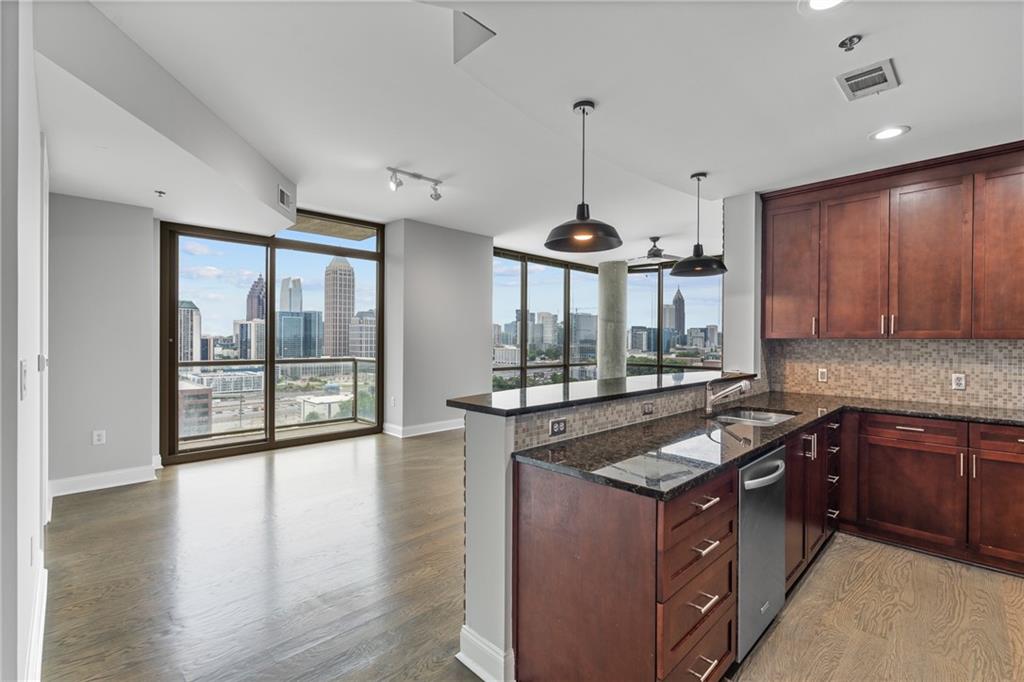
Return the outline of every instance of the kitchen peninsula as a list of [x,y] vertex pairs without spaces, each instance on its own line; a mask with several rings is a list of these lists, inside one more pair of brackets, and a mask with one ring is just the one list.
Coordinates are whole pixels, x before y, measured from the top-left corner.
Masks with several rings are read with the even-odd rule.
[[[1014,486],[1024,484],[1024,467],[999,453],[1024,443],[1024,411],[766,391],[765,381],[708,416],[703,409],[706,383],[743,379],[746,375],[697,372],[617,380],[618,388],[596,382],[511,391],[448,401],[466,410],[466,618],[461,635],[459,659],[488,679],[721,679],[737,655],[738,587],[742,538],[739,525],[740,468],[785,447],[785,533],[778,551],[785,554],[785,590],[797,581],[837,528],[959,559],[1018,572],[1024,567],[1024,538],[1004,532],[1006,524],[986,523],[986,514],[1024,515],[1003,503]],[[565,435],[549,436],[551,421],[567,417]],[[776,415],[781,421],[758,426],[758,415]],[[644,403],[653,403],[654,415],[643,415]]]

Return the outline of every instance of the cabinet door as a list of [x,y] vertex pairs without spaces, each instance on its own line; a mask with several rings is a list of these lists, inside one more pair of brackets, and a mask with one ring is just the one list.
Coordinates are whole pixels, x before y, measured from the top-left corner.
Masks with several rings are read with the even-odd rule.
[[819,269],[819,205],[814,203],[798,206],[766,209],[764,223],[764,338],[809,338],[817,336]]
[[826,538],[828,531],[828,522],[827,445],[823,428],[819,427],[806,434],[809,438],[804,441],[805,452],[809,455],[805,459],[805,487],[806,491],[805,526],[805,544],[807,559],[812,558]]
[[974,230],[974,301],[973,338],[1024,338],[1024,261],[1024,166],[1014,168],[975,174]]
[[891,211],[889,277],[889,335],[900,338],[969,338],[971,333],[972,263],[973,235],[973,176],[923,183],[892,189],[890,193]]
[[859,451],[859,517],[863,526],[891,534],[948,546],[964,546],[967,540],[967,503],[966,452],[964,448],[873,436],[861,436]]
[[821,338],[878,338],[884,336],[883,318],[887,313],[888,283],[889,197],[887,190],[824,201],[821,210]]
[[805,557],[805,531],[804,526],[805,504],[805,457],[801,439],[797,437],[787,440],[785,477],[786,491],[785,555],[787,588],[798,574],[803,565]]
[[1021,500],[1021,493],[1024,489],[1024,455],[1012,453],[987,450],[976,450],[971,452],[970,507],[969,527],[971,547],[981,554],[1024,563],[1024,504]]

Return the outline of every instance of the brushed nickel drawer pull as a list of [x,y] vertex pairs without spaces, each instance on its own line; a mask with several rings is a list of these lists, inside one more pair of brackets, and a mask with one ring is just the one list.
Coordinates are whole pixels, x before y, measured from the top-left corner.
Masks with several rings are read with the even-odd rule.
[[708,667],[703,674],[698,673],[689,667],[687,671],[694,676],[701,682],[705,682],[710,675],[715,669],[719,662],[718,658],[713,660],[701,655],[700,654],[699,659],[707,663]]
[[886,334],[885,319],[885,314],[881,315],[881,327],[880,332],[881,336],[885,336]]
[[972,453],[971,467],[972,471],[972,479],[977,479],[977,453]]
[[964,477],[964,454],[962,451],[959,455],[959,473],[960,477]]
[[921,432],[921,433],[925,432],[925,428],[916,427],[912,427],[906,426],[899,425],[895,426],[895,430],[914,432]]
[[702,558],[706,556],[720,545],[720,540],[713,540],[705,538],[702,542],[710,543],[708,546],[702,549],[696,545],[692,547],[693,551],[697,552]]
[[827,515],[830,519],[834,519],[838,517],[839,513],[839,510],[832,509],[828,509],[830,510],[827,510]]
[[714,605],[718,603],[720,599],[720,595],[711,595],[702,591],[698,593],[709,601],[703,606],[700,606],[693,602],[689,602],[686,604],[697,610],[702,615],[706,614]]
[[817,453],[817,434],[803,434],[801,438],[805,441],[809,441],[811,445],[811,451],[808,453],[802,453],[807,457],[811,459],[812,461],[816,459]]
[[721,497],[716,497],[704,496],[705,501],[704,503],[698,502],[692,502],[691,504],[696,507],[702,512],[717,504],[721,501]]
[[837,475],[829,475],[828,474],[827,479],[830,484],[834,484],[838,482],[841,478]]
[[828,452],[831,454],[838,454],[840,451],[840,446],[832,446],[828,448]]
[[1019,443],[1024,444],[1024,438],[1018,438],[1017,441]]
[[891,314],[890,316],[890,320],[889,331],[890,335],[894,335],[895,333],[895,314]]
[[832,423],[830,423],[826,426],[830,429],[835,430],[840,428],[840,423],[836,422]]

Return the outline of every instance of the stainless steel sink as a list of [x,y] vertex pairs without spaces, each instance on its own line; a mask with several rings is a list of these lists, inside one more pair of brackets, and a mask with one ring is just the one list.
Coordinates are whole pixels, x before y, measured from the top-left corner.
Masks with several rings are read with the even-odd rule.
[[712,418],[717,421],[726,423],[745,424],[760,426],[774,426],[793,418],[795,414],[748,408],[738,407],[725,410],[716,414]]

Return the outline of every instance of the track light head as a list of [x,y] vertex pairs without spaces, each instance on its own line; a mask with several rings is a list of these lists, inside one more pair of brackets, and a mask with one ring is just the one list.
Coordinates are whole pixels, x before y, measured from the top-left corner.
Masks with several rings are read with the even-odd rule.
[[392,192],[396,192],[404,183],[396,171],[392,171],[389,182],[389,187]]
[[439,191],[437,183],[432,183],[432,191],[429,197],[435,201],[441,200],[442,196]]

